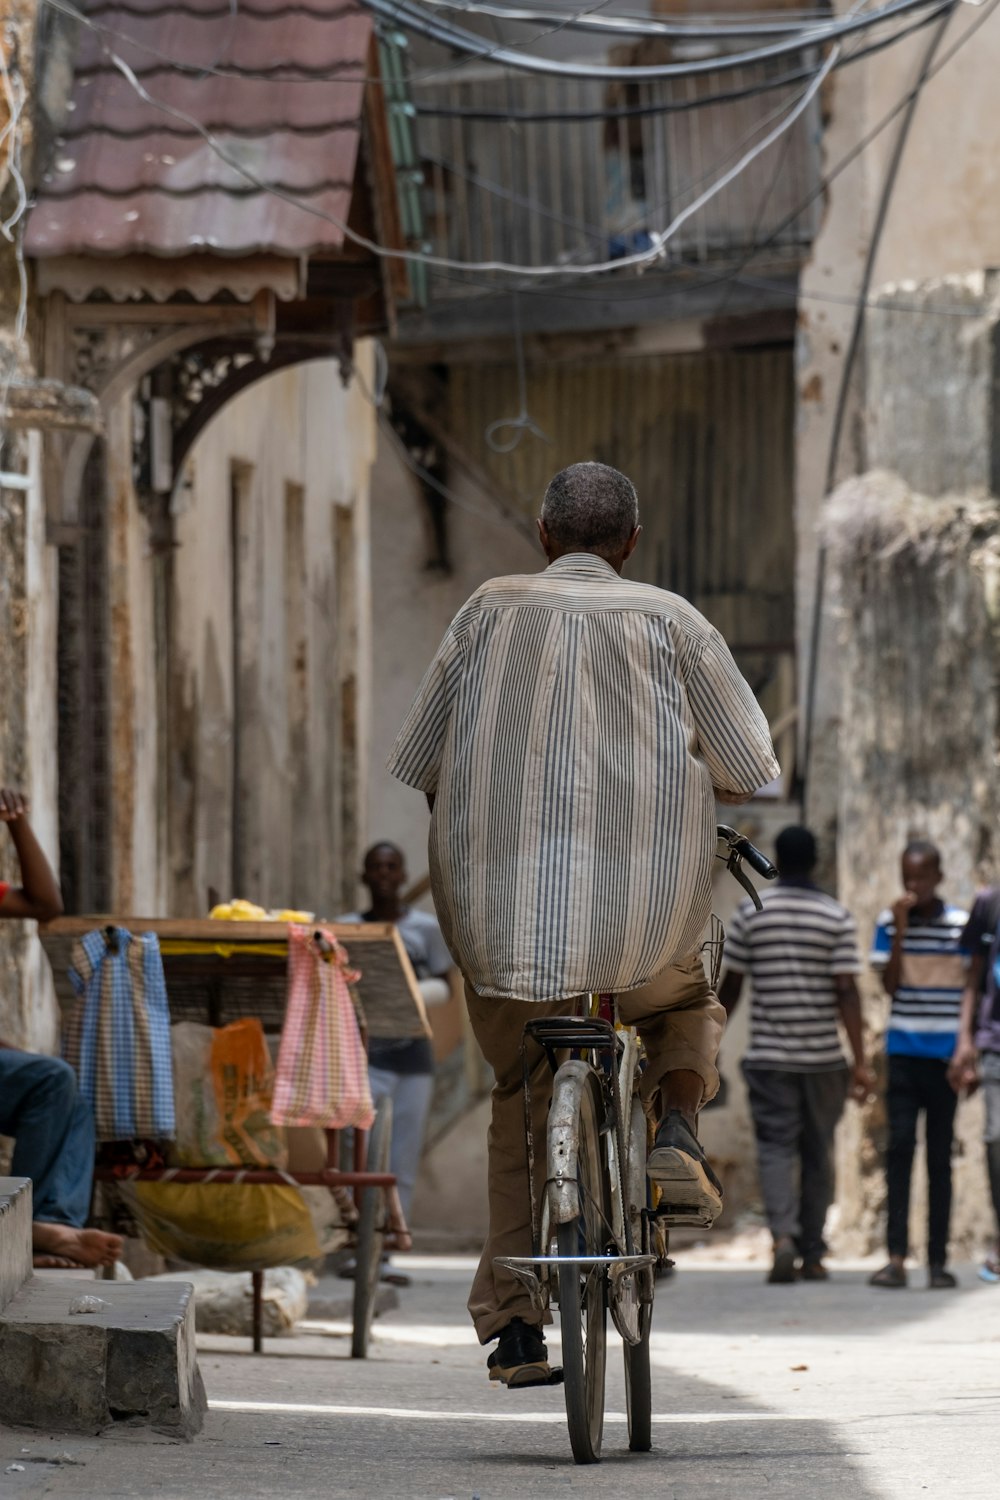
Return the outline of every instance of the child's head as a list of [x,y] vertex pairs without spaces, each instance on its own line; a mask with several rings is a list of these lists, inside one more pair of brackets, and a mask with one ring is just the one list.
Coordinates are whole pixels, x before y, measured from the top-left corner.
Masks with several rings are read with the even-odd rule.
[[943,877],[940,851],[935,844],[926,840],[911,840],[904,849],[901,862],[902,879],[906,891],[916,898],[916,904],[921,907],[932,901]]

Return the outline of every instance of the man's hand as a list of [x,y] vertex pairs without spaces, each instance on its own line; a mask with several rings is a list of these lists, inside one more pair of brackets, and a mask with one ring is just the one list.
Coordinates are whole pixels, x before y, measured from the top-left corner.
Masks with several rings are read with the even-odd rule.
[[0,822],[13,823],[19,819],[28,815],[29,810],[28,799],[23,793],[15,789],[1,788],[0,793]]
[[713,789],[716,800],[723,805],[739,806],[747,803],[754,794],[750,792],[733,792],[714,787]]
[[949,1064],[947,1072],[948,1081],[956,1093],[974,1090],[978,1083],[978,1053],[973,1041],[968,1038],[961,1038]]
[[906,892],[893,903],[891,908],[895,925],[897,938],[904,932],[908,922],[909,913],[917,903],[917,896],[910,892]]
[[873,1072],[864,1064],[858,1064],[853,1067],[850,1093],[852,1098],[860,1104],[868,1102],[874,1094],[876,1081]]

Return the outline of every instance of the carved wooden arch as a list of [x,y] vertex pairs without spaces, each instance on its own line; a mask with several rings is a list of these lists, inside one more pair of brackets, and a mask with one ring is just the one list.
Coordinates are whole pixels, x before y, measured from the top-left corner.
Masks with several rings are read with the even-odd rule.
[[[242,338],[248,346],[273,339],[274,301],[268,293],[248,305],[72,303],[56,293],[46,299],[46,372],[67,386],[84,388],[96,397],[105,423],[112,410],[141,380],[183,350],[215,338]],[[54,443],[50,452],[49,519],[56,529],[77,526],[80,489],[95,434],[78,433]]]
[[175,478],[179,475],[197,439],[216,415],[240,393],[269,376],[302,363],[334,358],[340,362],[341,377],[345,382],[351,377],[350,342],[345,334],[311,336],[297,335],[279,336],[272,351],[265,357],[251,341],[226,337],[206,340],[177,353],[169,363],[173,397],[173,432],[172,455]]

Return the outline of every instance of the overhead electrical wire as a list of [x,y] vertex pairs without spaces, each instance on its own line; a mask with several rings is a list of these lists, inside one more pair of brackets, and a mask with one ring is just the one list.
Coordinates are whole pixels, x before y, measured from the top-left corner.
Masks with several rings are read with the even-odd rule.
[[[831,43],[899,16],[934,6],[938,0],[889,0],[877,10],[859,14],[857,5],[845,18],[832,20],[814,28],[805,28],[795,37],[784,37],[751,51],[720,52],[707,58],[689,59],[677,63],[624,65],[592,64],[545,58],[517,50],[517,45],[491,46],[475,33],[435,20],[414,0],[365,0],[365,7],[394,26],[411,29],[429,39],[473,57],[523,71],[577,79],[595,79],[610,82],[637,82],[684,77],[689,78],[753,65]],[[423,70],[425,79],[437,76],[436,69]]]
[[[528,123],[579,123],[622,119],[649,118],[672,113],[684,113],[759,96],[802,82],[812,76],[813,68],[801,67],[734,88],[708,92],[692,97],[664,99],[636,105],[609,105],[584,109],[538,110],[506,110],[479,106],[444,105],[418,97],[407,109],[418,117],[448,118],[477,120],[505,125]],[[944,12],[953,10],[962,0],[932,0],[933,9],[897,29],[890,35],[844,52],[837,64],[838,68],[863,60],[911,36],[940,18]]]
[[805,11],[765,21],[726,19],[703,21],[660,21],[636,14],[618,14],[611,16],[600,16],[491,2],[491,0],[421,0],[432,8],[520,23],[559,22],[568,29],[595,30],[607,33],[687,40],[741,38],[762,35],[785,35],[817,24],[817,10]]

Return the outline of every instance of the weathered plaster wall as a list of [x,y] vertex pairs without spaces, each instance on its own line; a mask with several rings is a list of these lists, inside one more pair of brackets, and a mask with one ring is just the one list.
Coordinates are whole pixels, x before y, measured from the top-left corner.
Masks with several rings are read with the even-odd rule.
[[[55,553],[45,542],[41,439],[39,431],[13,431],[0,409],[0,470],[27,477],[27,487],[0,486],[0,682],[4,688],[0,719],[0,783],[22,787],[30,796],[34,829],[57,866],[54,639],[56,616]],[[0,924],[0,1037],[32,1048],[51,1049],[55,1042],[56,1011],[50,973],[32,924]],[[35,0],[5,0],[0,9],[4,24],[0,41],[11,86],[0,93],[0,127],[9,126],[9,99],[26,102],[15,129],[7,130],[0,152],[0,218],[14,218],[19,200],[12,170],[16,167],[30,183],[34,142],[32,100],[35,83]],[[35,364],[31,342],[34,310],[29,291],[24,307],[15,251],[15,237],[0,238],[0,398],[7,399],[7,381],[29,380]],[[0,828],[0,877],[17,878],[16,860],[6,831]],[[28,319],[23,337],[18,326],[22,310]]]
[[[5,444],[4,465],[27,476],[27,489],[0,487],[0,678],[4,685],[3,713],[0,717],[0,782],[25,789],[31,802],[33,826],[53,865],[57,866],[55,633],[57,609],[54,549],[46,545],[41,475],[41,436],[32,432]],[[52,1050],[56,1038],[56,1011],[51,975],[32,923],[0,924],[0,1037],[24,1046]],[[0,829],[0,874],[6,880],[17,880],[17,860],[5,829]]]
[[[995,82],[1000,61],[1000,24],[992,17],[923,88],[912,122],[874,262],[871,291],[893,282],[904,306],[912,300],[906,283],[996,264],[1000,241],[1000,196],[997,192]],[[801,702],[805,703],[813,615],[817,528],[824,499],[834,416],[866,253],[901,113],[830,184],[825,195],[823,223],[801,278],[797,364],[796,518],[798,539],[797,618]],[[933,30],[929,27],[911,39],[834,74],[825,92],[827,114],[821,150],[824,174],[837,169],[848,153],[896,107],[916,81]],[[832,629],[823,629],[812,740],[814,758],[809,795],[809,817],[824,828],[834,826],[839,689]],[[866,453],[869,378],[865,376],[863,342],[854,368],[834,483],[883,461]],[[982,15],[972,6],[958,6],[936,55],[949,51]],[[875,307],[865,314],[865,340],[886,314]],[[919,477],[914,482],[928,494],[937,489]],[[837,0],[835,11],[847,11],[847,0]]]
[[[992,500],[917,495],[895,475],[875,471],[848,482],[833,496],[826,517],[843,665],[844,698],[839,789],[839,892],[858,920],[862,942],[869,942],[877,914],[900,893],[899,856],[909,837],[930,837],[942,849],[946,899],[967,907],[977,886],[996,877],[1000,848],[997,835],[1000,794],[996,768],[998,627],[997,582],[1000,577],[1000,507]],[[851,1249],[873,1248],[884,1234],[884,1103],[881,1097],[862,1112],[852,1112],[841,1134],[840,1241]],[[993,1228],[983,1157],[981,1101],[975,1098],[959,1107],[952,1238],[964,1251],[978,1250]],[[889,1005],[874,974],[863,979],[867,1035],[883,1083],[886,1075],[882,1044]],[[918,1162],[911,1225],[914,1252],[920,1255],[926,1236],[924,1173]]]
[[[335,363],[325,360],[277,373],[247,390],[227,406],[204,431],[176,488],[170,673],[169,796],[171,810],[169,904],[175,914],[203,913],[209,887],[268,905],[295,904],[329,914],[344,904],[345,869],[356,868],[365,812],[370,670],[368,658],[368,472],[373,456],[374,414],[356,385],[344,391]],[[232,891],[234,807],[242,830],[244,889]],[[239,564],[238,628],[234,638],[232,529],[235,503]],[[243,797],[234,794],[234,683],[242,734],[238,763]],[[344,750],[344,724],[349,716],[359,763],[355,773]],[[370,350],[362,346],[357,357],[370,385]]]

